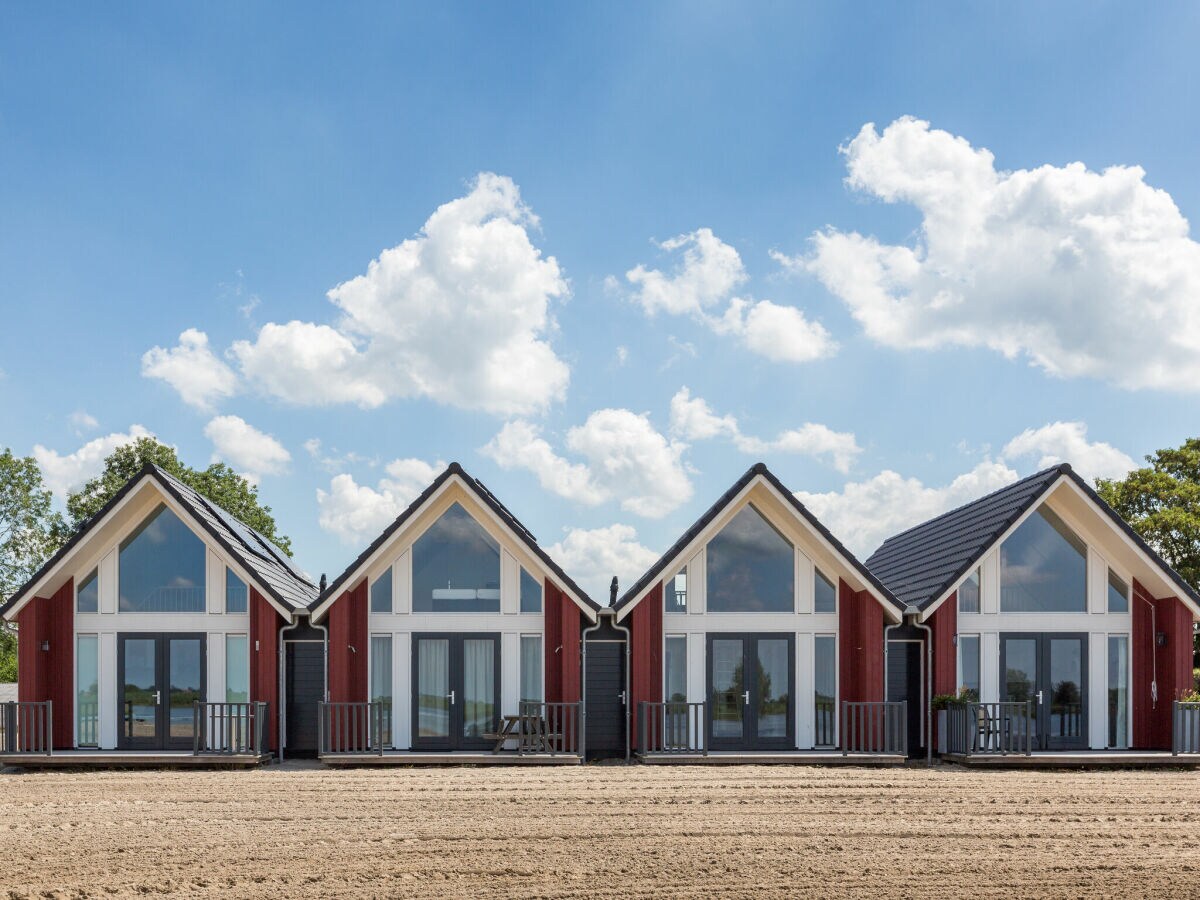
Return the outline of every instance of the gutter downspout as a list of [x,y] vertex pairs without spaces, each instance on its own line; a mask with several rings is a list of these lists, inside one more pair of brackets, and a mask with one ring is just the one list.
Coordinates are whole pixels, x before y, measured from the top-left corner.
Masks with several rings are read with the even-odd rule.
[[[286,731],[286,692],[287,688],[286,675],[286,642],[283,633],[300,628],[304,620],[310,617],[310,613],[297,611],[293,624],[284,626],[279,629],[279,703],[278,716],[279,738],[278,760],[283,763]],[[320,631],[323,636],[323,700],[328,700],[328,631],[326,626],[308,622],[311,627]]]
[[[932,708],[933,690],[933,664],[934,652],[932,627],[920,621],[920,609],[911,605],[906,608],[904,615],[910,625],[924,632],[926,636],[926,676],[925,695],[923,699],[925,720],[926,766],[932,766],[933,712]],[[885,653],[885,691],[886,689],[886,651]]]
[[1158,696],[1156,668],[1156,661],[1158,641],[1158,637],[1156,625],[1156,610],[1154,604],[1149,600],[1141,596],[1137,597],[1150,608],[1152,622],[1151,637],[1152,676],[1151,689],[1152,709],[1156,709]]

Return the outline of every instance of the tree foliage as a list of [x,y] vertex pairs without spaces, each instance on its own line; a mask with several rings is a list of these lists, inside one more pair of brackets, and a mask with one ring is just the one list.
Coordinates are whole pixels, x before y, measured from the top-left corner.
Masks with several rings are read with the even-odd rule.
[[1134,470],[1121,480],[1097,479],[1097,492],[1193,587],[1200,588],[1200,438],[1192,438],[1177,448],[1164,449],[1146,457],[1148,466]]
[[244,523],[268,538],[290,556],[291,550],[290,539],[279,533],[270,507],[259,503],[257,487],[223,463],[215,463],[202,470],[193,468],[182,462],[173,448],[148,436],[117,448],[106,460],[101,474],[87,482],[81,489],[68,495],[67,505],[72,527],[77,528],[98,512],[124,484],[148,463],[157,465]]

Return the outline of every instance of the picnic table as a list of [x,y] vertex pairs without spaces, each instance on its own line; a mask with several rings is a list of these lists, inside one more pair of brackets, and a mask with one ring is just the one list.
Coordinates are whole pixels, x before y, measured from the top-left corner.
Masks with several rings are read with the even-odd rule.
[[562,740],[562,734],[551,732],[547,727],[545,719],[539,714],[518,713],[502,715],[499,732],[484,734],[485,739],[496,741],[491,752],[498,753],[502,751],[505,743],[510,740],[516,740],[518,752],[544,752],[553,753]]

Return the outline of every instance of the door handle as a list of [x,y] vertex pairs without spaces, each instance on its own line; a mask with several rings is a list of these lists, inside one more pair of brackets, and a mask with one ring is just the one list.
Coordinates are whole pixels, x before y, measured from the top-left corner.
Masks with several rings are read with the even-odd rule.
[[748,706],[750,699],[750,693],[748,690],[743,693],[744,701],[744,705]]
[[622,691],[617,695],[622,705],[626,704],[626,691]]
[[456,693],[453,689],[447,696],[450,701],[450,705],[455,705],[456,699]]
[[156,706],[161,704],[161,691],[154,691],[155,701]]
[[1039,690],[1036,695],[1037,696],[1038,706],[1042,705],[1043,701],[1043,691]]

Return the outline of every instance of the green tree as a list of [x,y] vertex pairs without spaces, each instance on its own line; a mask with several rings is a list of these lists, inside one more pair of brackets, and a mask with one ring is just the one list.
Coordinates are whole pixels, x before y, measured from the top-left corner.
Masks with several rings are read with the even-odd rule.
[[[66,527],[61,515],[53,510],[51,493],[46,487],[36,461],[30,457],[17,457],[7,447],[0,456],[0,599],[6,599],[28,580],[61,545],[66,535]],[[0,682],[16,681],[16,634],[8,625],[0,625]]]
[[1194,588],[1200,588],[1200,439],[1192,438],[1177,448],[1164,449],[1146,457],[1148,466],[1131,471],[1123,480],[1097,479],[1097,492]]
[[290,538],[279,533],[270,507],[259,503],[257,487],[223,463],[215,463],[202,470],[192,468],[181,461],[174,449],[152,438],[144,437],[117,448],[106,460],[102,473],[68,496],[67,509],[73,528],[77,528],[98,512],[124,484],[148,463],[157,465],[247,525],[264,535],[290,556],[291,552]]

